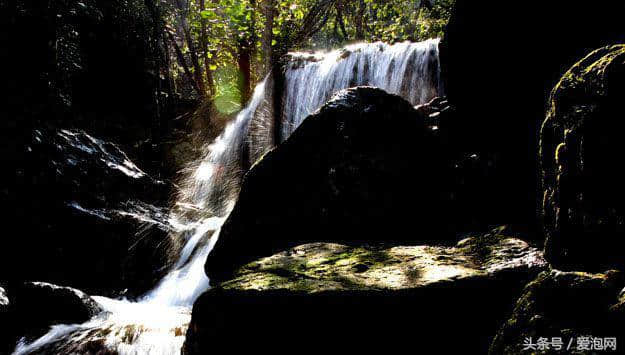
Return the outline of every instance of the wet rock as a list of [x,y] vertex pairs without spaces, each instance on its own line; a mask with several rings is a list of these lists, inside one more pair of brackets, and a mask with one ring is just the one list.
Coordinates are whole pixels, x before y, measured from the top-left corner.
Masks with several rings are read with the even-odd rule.
[[623,184],[625,173],[618,164],[625,146],[621,133],[624,129],[622,100],[625,95],[625,45],[603,47],[590,54],[571,68],[562,78],[552,92],[549,111],[541,129],[540,150],[544,193],[543,212],[546,236],[546,254],[550,262],[558,268],[568,270],[600,271],[609,268],[623,269],[625,260],[625,188]]
[[308,117],[285,142],[267,153],[255,163],[245,177],[236,205],[221,230],[219,241],[207,259],[206,270],[211,277],[223,278],[235,266],[298,244],[317,241],[341,242],[406,240],[443,242],[456,240],[456,232],[460,230],[474,230],[482,209],[475,204],[483,186],[471,184],[479,180],[472,166],[457,161],[444,145],[440,133],[432,129],[430,120],[401,98],[369,86],[341,91],[316,113]]
[[487,234],[468,238],[451,247],[423,246],[397,246],[393,247],[351,246],[329,243],[318,243],[302,245],[246,265],[238,270],[233,278],[204,294],[195,304],[185,346],[185,354],[201,354],[216,346],[227,344],[232,351],[270,349],[274,352],[285,353],[303,345],[310,351],[321,351],[331,346],[334,351],[371,351],[380,346],[392,353],[408,346],[424,351],[445,351],[469,353],[484,353],[498,325],[510,310],[522,287],[546,266],[541,252],[522,241],[508,236],[502,228]]
[[13,325],[9,317],[9,311],[10,301],[7,293],[5,289],[1,283],[0,286],[0,350],[0,354],[8,353],[11,349],[10,348],[13,344],[15,339],[13,334],[9,334],[8,330],[12,328]]
[[6,292],[4,288],[0,286],[0,313],[6,311],[7,307],[9,306],[9,299]]
[[117,294],[127,288],[134,294],[151,287],[161,274],[169,258],[168,247],[175,243],[167,236],[172,227],[168,221],[168,212],[165,208],[169,190],[168,184],[154,179],[132,162],[118,146],[110,142],[98,139],[82,131],[74,130],[35,130],[30,144],[27,148],[27,159],[22,163],[26,168],[18,172],[20,177],[11,191],[12,200],[7,201],[12,217],[7,223],[21,234],[5,238],[0,253],[1,274],[0,279],[18,283],[25,280],[41,280],[81,288],[91,293],[104,294]]
[[[623,272],[611,271],[603,273],[567,272],[552,270],[541,273],[534,281],[527,285],[517,303],[511,316],[500,329],[490,348],[490,354],[518,354],[528,350],[534,353],[589,353],[602,352],[606,349],[596,348],[593,338],[600,338],[603,345],[605,338],[616,338],[616,349],[610,349],[609,353],[618,352],[622,353],[621,345],[624,340],[621,330],[625,314],[619,311],[622,304],[622,297],[619,304],[618,295],[624,284]],[[561,351],[551,345],[546,349],[538,349],[535,345],[541,337],[546,339],[551,343],[553,337],[562,339]],[[533,349],[523,350],[530,337],[534,345]]]
[[[540,188],[536,172],[538,168],[538,135],[551,89],[570,66],[594,49],[611,44],[625,43],[625,29],[622,25],[621,15],[625,10],[625,2],[608,0],[561,0],[520,2],[456,0],[450,21],[440,46],[442,75],[445,80],[445,89],[451,103],[455,105],[458,112],[451,141],[490,160],[494,171],[490,174],[493,205],[499,207],[491,216],[492,223],[537,226],[536,213],[541,198],[537,192]],[[538,227],[535,234],[541,234]],[[526,25],[531,18],[531,26]]]
[[79,290],[43,282],[28,282],[11,288],[11,303],[7,315],[10,325],[7,329],[8,336],[4,337],[12,340],[7,344],[3,343],[2,347],[14,345],[18,338],[24,337],[26,341],[31,341],[46,333],[51,326],[58,324],[76,324],[83,323],[102,312],[102,307],[93,299]]

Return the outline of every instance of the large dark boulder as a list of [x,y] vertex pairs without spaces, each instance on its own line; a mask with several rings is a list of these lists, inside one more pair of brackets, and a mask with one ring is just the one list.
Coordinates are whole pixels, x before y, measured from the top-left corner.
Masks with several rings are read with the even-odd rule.
[[[622,272],[612,271],[594,274],[579,272],[564,272],[557,270],[542,272],[537,278],[526,286],[511,315],[498,332],[490,348],[490,353],[494,355],[507,354],[518,354],[526,352],[545,354],[580,353],[585,354],[606,352],[613,353],[623,353],[622,346],[624,340],[621,326],[625,320],[625,315],[622,311],[623,296],[619,299],[619,293],[625,285]],[[563,342],[559,346],[553,346],[553,337]],[[546,340],[548,345],[538,346],[539,338]],[[606,338],[614,339],[606,342]],[[595,338],[601,339],[595,343]]]
[[258,351],[285,354],[304,348],[309,352],[330,352],[369,353],[373,352],[396,353],[410,347],[425,353],[485,353],[498,326],[505,318],[523,286],[547,266],[541,252],[522,241],[509,236],[505,230],[497,229],[490,233],[470,237],[451,247],[418,246],[354,247],[331,243],[318,243],[302,245],[251,263],[239,269],[234,278],[207,292],[195,303],[184,349],[184,354],[205,354],[211,349],[225,347],[235,352]]
[[493,204],[499,209],[491,216],[493,223],[511,223],[534,226],[539,205],[538,170],[537,158],[538,134],[550,91],[565,71],[587,53],[602,46],[625,42],[625,32],[621,14],[625,12],[625,2],[609,0],[560,0],[515,2],[496,0],[457,0],[441,46],[441,66],[445,83],[445,89],[451,103],[457,107],[459,114],[454,123],[453,141],[489,160],[493,168],[491,176],[492,197],[499,200]]
[[540,151],[542,164],[544,199],[543,210],[546,236],[546,254],[550,262],[560,269],[598,271],[610,268],[624,269],[625,262],[625,171],[620,165],[625,145],[622,134],[625,128],[625,111],[622,106],[625,95],[625,45],[603,47],[590,54],[571,68],[562,78],[553,90],[549,110],[541,131]]
[[31,143],[23,148],[28,154],[22,163],[26,168],[17,172],[19,177],[9,194],[14,197],[7,204],[9,218],[5,225],[15,233],[4,233],[0,253],[0,280],[16,283],[26,280],[41,280],[84,289],[90,293],[105,294],[118,294],[128,288],[132,295],[150,288],[162,274],[169,260],[169,247],[173,242],[167,234],[172,228],[168,222],[168,210],[162,207],[167,203],[169,184],[154,179],[133,163],[117,145],[94,137],[78,130],[38,130],[33,132]]
[[211,277],[219,277],[233,268],[257,257],[269,255],[290,246],[312,241],[359,242],[365,241],[388,242],[393,240],[441,242],[455,240],[456,232],[472,224],[480,209],[473,205],[461,205],[458,200],[479,201],[478,189],[470,184],[471,179],[457,178],[467,176],[474,170],[463,162],[454,161],[443,144],[438,131],[430,125],[426,109],[415,110],[406,100],[378,89],[363,87],[341,91],[317,112],[307,118],[286,141],[263,156],[246,175],[235,207],[223,226],[217,244],[207,259],[206,270]]
[[10,289],[11,302],[3,320],[3,333],[1,337],[3,342],[0,346],[0,352],[4,351],[15,346],[17,339],[23,337],[28,341],[32,341],[46,333],[51,326],[58,324],[76,324],[83,323],[103,312],[103,308],[93,299],[79,290],[42,282],[27,282]]

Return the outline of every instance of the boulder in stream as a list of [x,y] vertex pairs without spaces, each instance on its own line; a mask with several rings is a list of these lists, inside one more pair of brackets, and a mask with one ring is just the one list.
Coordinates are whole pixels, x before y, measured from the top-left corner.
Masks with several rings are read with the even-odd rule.
[[[14,345],[18,338],[24,337],[27,341],[31,341],[46,333],[51,326],[59,324],[77,324],[85,322],[103,311],[102,307],[94,300],[82,291],[68,287],[63,287],[43,282],[27,282],[10,289],[11,301],[6,314],[6,332],[3,336],[2,350],[6,346]],[[12,341],[4,343],[8,338]]]
[[482,211],[477,205],[483,186],[474,184],[476,169],[456,159],[443,143],[441,132],[433,126],[437,115],[423,108],[417,109],[402,98],[372,87],[360,87],[341,91],[315,113],[306,118],[287,140],[259,159],[245,176],[236,205],[221,230],[219,240],[207,260],[206,270],[211,278],[225,278],[233,267],[302,243],[321,241],[330,241],[343,243],[409,241],[444,243],[456,241],[457,230],[474,230],[476,218]]
[[233,278],[208,291],[195,304],[185,346],[185,354],[205,354],[211,349],[226,347],[232,351],[270,351],[274,353],[292,353],[304,347],[308,351],[333,352],[344,351],[369,353],[377,349],[391,354],[408,347],[420,352],[485,353],[498,326],[505,318],[524,285],[546,267],[541,252],[518,239],[508,236],[503,228],[489,233],[468,238],[451,247],[433,246],[350,246],[332,243],[317,243],[301,245],[245,265],[236,272]]
[[625,129],[623,102],[625,95],[625,45],[605,47],[594,51],[571,68],[562,78],[552,92],[549,109],[540,134],[540,149],[544,195],[543,212],[546,236],[546,256],[555,267],[566,270],[602,271],[609,268],[624,269],[625,261],[625,171],[620,164],[625,145],[622,133]]

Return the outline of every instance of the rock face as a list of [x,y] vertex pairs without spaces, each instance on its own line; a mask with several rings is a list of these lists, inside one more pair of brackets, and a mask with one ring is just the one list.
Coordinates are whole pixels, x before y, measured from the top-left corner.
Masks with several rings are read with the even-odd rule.
[[[616,338],[616,349],[608,348],[612,353],[614,349],[622,353],[621,343],[625,340],[622,334],[622,325],[625,320],[625,315],[622,311],[622,296],[619,304],[619,293],[624,285],[623,273],[617,271],[595,274],[580,272],[565,272],[554,270],[541,273],[536,279],[527,285],[510,318],[499,331],[490,348],[490,354],[519,354],[529,350],[524,350],[524,344],[530,337],[535,345],[539,337],[547,338],[550,343],[554,337],[563,339],[562,352],[552,347],[548,350],[534,348],[532,353],[577,353],[591,353],[591,349],[601,353],[604,348],[596,348],[593,339],[584,346],[584,340],[579,341],[580,337],[593,337],[602,339],[603,346],[607,345],[603,338]],[[565,351],[571,339],[573,340],[569,351]]]
[[6,327],[3,332],[2,338],[3,342],[0,351],[8,350],[4,348],[14,346],[19,337],[26,337],[27,340],[31,341],[46,333],[53,324],[73,324],[85,322],[103,311],[100,305],[90,297],[81,291],[72,288],[59,286],[42,282],[28,282],[11,289],[11,303],[6,314]]
[[153,1],[130,0],[126,1],[115,0],[103,2],[91,0],[77,1],[60,0],[53,3],[31,2],[3,2],[0,6],[0,26],[4,50],[0,57],[10,68],[0,86],[0,93],[3,100],[3,128],[21,128],[28,133],[33,127],[27,126],[36,122],[62,127],[88,128],[98,136],[110,139],[114,137],[134,154],[144,151],[140,146],[147,142],[158,143],[168,109],[167,104],[171,103],[168,72],[166,68],[166,58],[159,5]]
[[263,156],[246,175],[236,205],[222,229],[219,240],[207,260],[206,271],[212,277],[224,277],[235,266],[298,244],[317,241],[347,242],[405,240],[438,242],[455,239],[455,232],[473,223],[480,208],[460,204],[459,199],[477,201],[480,189],[472,185],[465,164],[452,160],[438,130],[434,130],[425,109],[415,110],[406,100],[378,89],[363,87],[341,91],[316,113],[308,117],[285,142]]
[[454,132],[452,141],[490,161],[493,168],[491,185],[493,204],[499,208],[491,217],[492,223],[536,225],[536,211],[540,204],[538,196],[537,160],[538,134],[550,91],[569,67],[591,51],[605,45],[625,43],[625,29],[622,25],[621,15],[625,10],[625,3],[621,1],[601,0],[590,2],[586,0],[562,0],[514,2],[495,0],[474,1],[470,0],[457,0],[441,46],[441,62],[446,92],[451,103],[457,107],[458,115],[453,126]]
[[570,69],[563,77],[553,90],[549,110],[541,131],[540,151],[542,165],[544,198],[543,209],[546,236],[546,254],[550,262],[558,268],[572,270],[600,271],[609,268],[623,268],[625,264],[625,203],[624,170],[618,166],[625,144],[620,133],[624,130],[622,101],[625,96],[625,45],[605,47],[593,52]]
[[167,234],[170,229],[167,210],[161,207],[166,203],[169,189],[168,185],[149,176],[132,162],[115,144],[99,139],[77,130],[38,130],[33,133],[32,143],[27,147],[28,155],[22,163],[26,168],[18,172],[20,178],[10,193],[17,198],[6,202],[14,217],[7,223],[20,233],[4,239],[0,254],[1,273],[0,280],[16,283],[26,280],[42,280],[80,288],[98,294],[118,293],[129,288],[132,294],[151,287],[168,261],[168,246],[172,243]]
[[423,350],[462,350],[466,353],[484,353],[492,336],[524,284],[546,266],[541,253],[520,240],[506,236],[501,229],[488,234],[465,239],[453,247],[408,246],[386,247],[357,247],[328,243],[317,243],[298,246],[281,253],[253,262],[239,269],[234,278],[207,292],[195,304],[185,347],[185,354],[201,354],[218,345],[226,344],[233,350],[269,349],[279,353],[292,352],[295,347],[306,347],[308,351],[328,349],[366,351],[369,347],[383,346],[389,353],[408,345]]

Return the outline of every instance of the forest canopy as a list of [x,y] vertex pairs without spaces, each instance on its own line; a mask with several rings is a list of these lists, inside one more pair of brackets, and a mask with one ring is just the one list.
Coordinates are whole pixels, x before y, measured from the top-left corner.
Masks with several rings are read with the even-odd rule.
[[230,113],[239,110],[249,98],[254,84],[262,79],[281,55],[294,50],[316,50],[336,48],[352,42],[365,41],[382,41],[390,43],[404,41],[418,41],[441,36],[450,15],[453,0],[243,0],[165,0],[162,5],[165,21],[166,38],[170,43],[171,66],[177,92],[199,98],[213,98],[223,112]]

